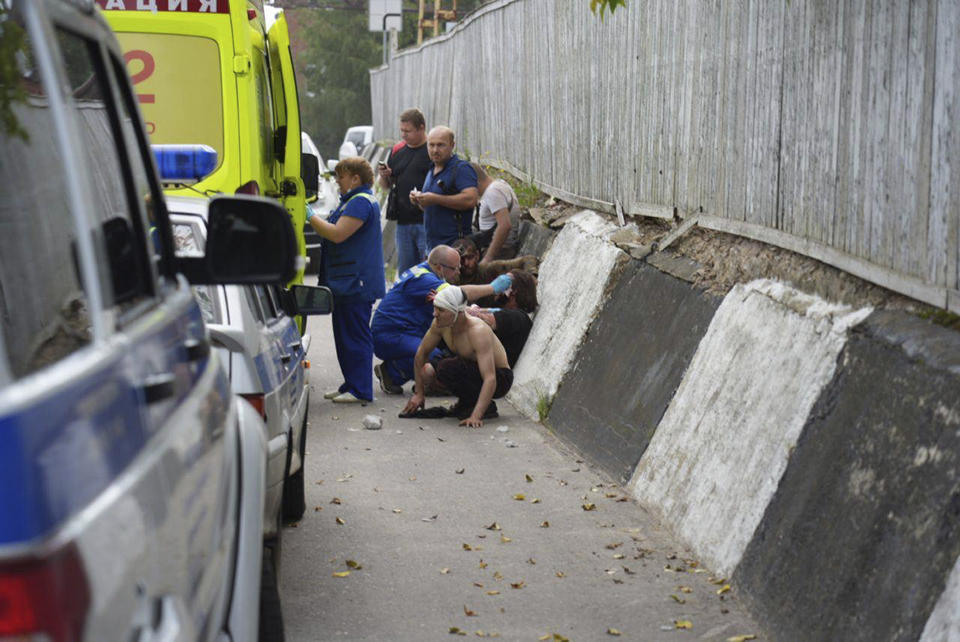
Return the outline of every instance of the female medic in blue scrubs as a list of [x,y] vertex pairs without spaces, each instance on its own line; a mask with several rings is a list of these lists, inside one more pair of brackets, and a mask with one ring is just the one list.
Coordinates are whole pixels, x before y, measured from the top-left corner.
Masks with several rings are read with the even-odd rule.
[[340,204],[325,221],[308,209],[308,221],[322,238],[322,262],[319,282],[330,288],[334,296],[332,320],[337,357],[345,382],[336,390],[326,393],[325,397],[336,403],[354,403],[373,400],[372,370],[373,344],[370,323],[373,303],[385,294],[385,285],[379,205],[372,192],[373,172],[368,162],[359,156],[342,159],[335,167],[336,180],[341,193]]

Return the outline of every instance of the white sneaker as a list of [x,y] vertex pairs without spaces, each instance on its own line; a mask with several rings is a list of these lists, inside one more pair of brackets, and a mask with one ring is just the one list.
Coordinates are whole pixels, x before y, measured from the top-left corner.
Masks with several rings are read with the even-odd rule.
[[338,389],[334,389],[323,394],[324,399],[333,399],[341,394],[340,390]]
[[354,396],[351,392],[344,392],[333,397],[332,400],[335,403],[361,403],[364,401]]

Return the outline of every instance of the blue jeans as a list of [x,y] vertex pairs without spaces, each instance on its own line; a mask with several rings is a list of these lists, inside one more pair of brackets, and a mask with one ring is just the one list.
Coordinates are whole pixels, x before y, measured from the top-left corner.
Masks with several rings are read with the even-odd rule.
[[409,224],[396,224],[397,272],[398,276],[411,267],[417,265],[426,258],[426,236],[424,227],[422,223],[413,223]]

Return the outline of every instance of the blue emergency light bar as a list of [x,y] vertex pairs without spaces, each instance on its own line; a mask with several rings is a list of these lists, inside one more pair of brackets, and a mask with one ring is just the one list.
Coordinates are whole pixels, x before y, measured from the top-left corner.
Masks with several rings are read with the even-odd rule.
[[151,146],[162,182],[167,183],[193,183],[198,181],[216,170],[218,157],[216,150],[207,145],[199,144],[157,144]]

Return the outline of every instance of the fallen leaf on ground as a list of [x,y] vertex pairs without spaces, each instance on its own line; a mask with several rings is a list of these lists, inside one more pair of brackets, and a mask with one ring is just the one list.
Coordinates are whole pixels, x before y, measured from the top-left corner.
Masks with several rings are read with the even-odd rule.
[[462,636],[466,636],[468,634],[464,631],[463,631],[458,627],[449,627],[449,633]]
[[753,634],[747,634],[745,635],[741,635],[729,637],[726,640],[726,642],[745,642],[751,640],[756,640],[757,636]]
[[455,473],[460,475],[464,474],[465,470],[465,468],[460,468],[456,470],[455,469]]
[[345,562],[346,566],[347,566],[352,569],[356,570],[360,570],[364,567],[361,567],[363,566],[354,560],[348,559]]
[[621,546],[623,542],[616,542],[605,545],[605,548],[612,550],[613,550]]
[[398,514],[402,513],[404,511],[400,508],[396,508],[392,509],[392,511],[393,513]]
[[620,553],[617,553],[612,556],[612,557],[619,560],[625,558],[625,555]]
[[333,497],[330,503],[333,504],[340,505],[342,504],[342,500],[338,497]]
[[346,473],[341,477],[336,480],[338,482],[343,482],[347,481],[353,477],[353,475],[348,473]]
[[534,481],[532,476],[528,474],[525,474],[525,480],[529,483]]
[[498,571],[494,571],[493,578],[498,581],[502,580],[503,578],[502,574]]
[[336,523],[340,525],[344,525],[345,524],[345,520],[340,517],[336,517],[335,519]]
[[412,481],[416,481],[417,477],[415,475],[408,478],[410,479],[408,480]]
[[499,524],[495,521],[489,525],[484,527],[485,529],[493,531],[497,531],[501,530],[501,528]]
[[627,567],[624,566],[622,567],[625,573],[629,575],[633,575],[637,573],[634,571],[633,571]]
[[466,543],[463,543],[462,546],[463,550],[467,551],[471,551],[474,549],[473,548],[470,544]]
[[676,602],[680,604],[685,604],[686,600],[681,598],[674,594],[671,594],[670,597]]
[[584,511],[592,511],[596,510],[596,508],[595,504],[591,503],[586,503],[582,505],[582,507]]
[[618,630],[614,628],[608,628],[606,632],[608,635],[615,636],[621,636],[621,632]]
[[471,617],[477,616],[477,614],[475,611],[471,610],[465,605],[463,607],[464,612],[466,616]]
[[612,499],[618,497],[617,493],[611,493],[607,492],[609,493],[605,493],[605,497],[608,498]]
[[510,584],[511,588],[518,589],[523,589],[525,585],[524,581],[520,581],[515,583]]
[[435,521],[438,517],[438,513],[434,515],[429,517],[421,518],[421,521],[426,522],[430,522]]
[[541,501],[539,498],[533,498],[530,503],[534,504],[538,504],[542,502]]
[[321,511],[323,508],[324,507],[317,505],[319,506],[315,506],[315,512],[317,511]]
[[348,577],[350,575],[350,571],[343,571],[339,572],[335,572],[333,573],[333,577],[342,578]]
[[479,564],[479,568],[483,569],[487,567],[488,564],[482,559],[480,559]]
[[542,528],[548,528],[550,525],[549,521],[546,521],[546,520],[542,522],[538,525]]
[[731,586],[729,584],[725,584],[719,589],[715,592],[719,595],[721,595],[730,591],[731,590]]
[[512,541],[512,538],[506,536],[502,534],[501,535],[501,543],[508,543]]
[[616,498],[616,502],[625,502],[629,501],[629,498],[625,496],[622,496],[617,499]]
[[324,480],[320,480],[315,482],[316,485],[322,485],[324,482]]
[[693,628],[692,622],[688,620],[675,620],[674,625],[676,629],[681,629],[688,630]]
[[449,574],[450,570],[449,568],[445,567],[441,569],[440,568],[440,573],[443,574]]
[[513,499],[518,501],[522,501],[526,499],[524,494],[520,493],[513,495]]
[[498,595],[500,592],[497,590],[490,590],[486,592],[486,594],[491,596],[496,595]]
[[678,590],[684,593],[688,594],[693,592],[693,589],[687,586],[678,586]]
[[711,583],[717,585],[722,585],[726,583],[727,582],[726,578],[711,577],[707,579]]
[[483,583],[479,582],[473,582],[473,585],[476,587],[483,588]]
[[613,582],[616,584],[624,584],[624,581],[618,578],[613,578]]
[[561,571],[558,571],[554,574],[559,578],[564,578],[566,577],[565,573]]
[[533,558],[528,558],[527,561],[527,563],[531,565],[535,565],[536,564],[536,560]]

